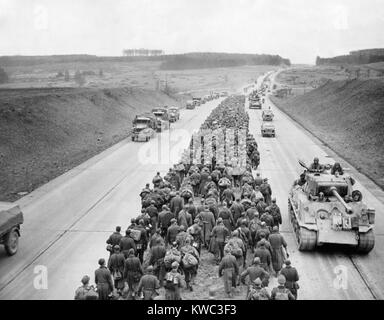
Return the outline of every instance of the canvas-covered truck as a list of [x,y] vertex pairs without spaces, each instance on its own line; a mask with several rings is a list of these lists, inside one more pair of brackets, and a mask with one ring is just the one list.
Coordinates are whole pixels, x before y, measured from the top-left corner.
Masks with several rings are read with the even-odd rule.
[[166,130],[170,128],[169,114],[167,108],[156,108],[152,110],[152,114],[156,117],[157,123],[157,132],[162,132],[160,131]]
[[142,115],[136,116],[134,120],[133,121],[133,128],[131,137],[132,141],[144,141],[146,142],[150,140],[155,134],[155,130],[157,130],[157,122],[155,118],[151,115]]
[[263,122],[261,126],[261,133],[262,137],[267,137],[265,136],[274,137],[276,136],[275,127],[273,123],[269,122]]
[[200,106],[202,103],[202,98],[200,97],[193,97],[192,99],[195,106]]
[[195,105],[193,101],[192,100],[188,100],[186,104],[186,109],[191,110],[195,109]]
[[19,244],[20,230],[20,226],[24,221],[23,214],[20,209],[20,207],[11,203],[6,203],[0,202],[0,244],[4,246],[6,253],[10,256],[16,254]]
[[175,107],[171,107],[168,109],[169,113],[169,121],[171,122],[175,122],[179,120],[180,118],[180,113],[179,108]]

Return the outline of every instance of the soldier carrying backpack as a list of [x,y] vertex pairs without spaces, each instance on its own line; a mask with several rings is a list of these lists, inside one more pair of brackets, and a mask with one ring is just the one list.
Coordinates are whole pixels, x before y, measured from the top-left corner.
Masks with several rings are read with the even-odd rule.
[[262,282],[259,277],[253,281],[246,300],[270,300],[271,298],[266,288],[262,287]]
[[271,295],[271,299],[274,300],[295,300],[295,298],[291,291],[285,287],[286,279],[283,275],[280,275],[278,278],[278,287],[273,288]]

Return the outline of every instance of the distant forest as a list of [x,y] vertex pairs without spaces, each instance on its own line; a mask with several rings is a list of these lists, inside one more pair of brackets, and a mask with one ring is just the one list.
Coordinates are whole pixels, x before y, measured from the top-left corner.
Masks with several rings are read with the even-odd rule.
[[357,65],[362,64],[366,64],[380,62],[384,62],[384,49],[365,49],[367,50],[362,50],[350,52],[350,54],[346,55],[338,56],[330,58],[323,58],[317,57],[316,61],[316,65],[332,65],[355,64]]
[[165,70],[176,69],[186,69],[209,68],[226,67],[248,65],[282,65],[280,64],[290,65],[289,59],[284,59],[277,55],[240,54],[218,53],[186,53],[188,54],[153,56],[135,56],[129,57],[125,56],[117,57],[101,57],[93,55],[62,55],[40,56],[0,56],[0,66],[4,67],[25,66],[31,66],[44,64],[63,63],[90,62],[116,62],[139,61],[161,61],[162,63],[160,68]]
[[290,65],[290,59],[284,59],[277,55],[270,55],[262,54],[264,55],[252,54],[237,54],[215,53],[192,53],[188,54],[170,56],[161,64],[160,68],[163,70],[195,69],[206,68],[233,67],[237,66],[250,65]]

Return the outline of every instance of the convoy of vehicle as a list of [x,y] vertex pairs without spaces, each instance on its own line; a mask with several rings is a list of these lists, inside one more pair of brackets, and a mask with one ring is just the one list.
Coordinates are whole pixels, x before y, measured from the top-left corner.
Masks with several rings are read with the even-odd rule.
[[7,255],[11,256],[17,253],[19,245],[20,229],[20,225],[24,223],[24,218],[19,206],[8,203],[0,202],[0,244],[4,246]]
[[306,182],[303,186],[296,184],[291,189],[288,200],[288,208],[290,216],[290,220],[296,235],[299,250],[304,251],[310,251],[325,244],[336,244],[348,246],[355,248],[356,252],[364,254],[368,253],[373,249],[375,242],[373,227],[375,222],[375,210],[367,206],[363,201],[362,193],[358,190],[354,190],[353,186],[356,182],[348,175],[331,174],[329,165],[323,170],[312,170],[305,165],[302,161],[298,161],[306,170],[305,178]]

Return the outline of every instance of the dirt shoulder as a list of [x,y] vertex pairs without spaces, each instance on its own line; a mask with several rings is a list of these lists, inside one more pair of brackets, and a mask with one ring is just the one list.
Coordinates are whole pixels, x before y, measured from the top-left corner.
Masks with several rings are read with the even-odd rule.
[[0,201],[12,201],[17,199],[25,192],[29,192],[81,163],[130,135],[133,116],[149,110],[156,106],[165,105],[182,107],[182,103],[160,92],[136,88],[86,89],[57,88],[53,89],[23,89],[1,90],[0,99]]
[[273,103],[321,140],[360,171],[370,178],[383,189],[384,187],[384,146],[383,142],[384,134],[384,80],[351,80],[347,81],[336,81],[330,82],[304,95],[286,99],[272,98]]

